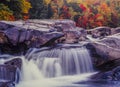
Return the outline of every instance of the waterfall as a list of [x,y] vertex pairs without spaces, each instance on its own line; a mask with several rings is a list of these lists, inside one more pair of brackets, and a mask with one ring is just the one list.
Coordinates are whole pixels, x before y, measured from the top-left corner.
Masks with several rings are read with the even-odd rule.
[[[35,49],[37,48],[33,49],[33,48],[29,50],[27,54],[23,57],[22,56],[23,63],[22,74],[22,78],[21,82],[15,87],[72,87],[73,84],[71,83],[79,81],[86,80],[88,76],[92,75],[91,72],[93,72],[93,68],[91,58],[88,50],[84,47],[73,47],[65,46],[63,47],[51,48],[47,47],[49,48]],[[73,86],[76,87],[78,86]],[[87,73],[89,74],[86,74]]]
[[43,77],[41,73],[41,72],[38,67],[33,60],[27,61],[29,60],[25,60],[25,57],[21,57],[23,62],[22,69],[22,75],[21,79],[22,81],[26,81],[35,80],[42,79]]
[[[19,58],[23,59],[22,60],[22,64],[21,75],[20,83],[15,86],[18,87],[55,87],[60,87],[65,85],[73,85],[69,83],[71,83],[76,81],[80,81],[86,79],[86,77],[90,76],[92,74],[89,74],[89,73],[93,72],[93,67],[90,55],[88,50],[83,46],[63,45],[65,46],[58,46],[53,48],[47,47],[38,49],[34,48],[30,49],[26,54],[25,56],[13,57],[9,56],[5,57],[5,60],[1,55],[2,58],[0,58],[0,64],[3,65],[5,64],[3,63],[12,59]],[[7,68],[3,68],[4,66],[2,67],[1,65],[0,70],[1,74],[1,78],[6,78],[5,76],[9,76],[8,75],[6,75]],[[11,79],[13,78],[11,77],[10,77]],[[87,73],[88,73],[88,74],[84,74]],[[2,79],[4,80],[6,79]]]
[[42,73],[45,77],[56,77],[64,75],[74,75],[84,73],[88,73],[93,71],[93,67],[90,55],[88,50],[84,47],[76,47],[70,48],[63,47],[59,48],[55,48],[41,49],[43,50],[39,49],[33,49],[26,54],[26,59],[34,61],[34,64],[35,62]]

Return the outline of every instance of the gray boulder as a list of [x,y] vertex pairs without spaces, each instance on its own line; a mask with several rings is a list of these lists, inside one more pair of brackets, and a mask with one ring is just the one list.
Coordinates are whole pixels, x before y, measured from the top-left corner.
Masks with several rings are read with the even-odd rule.
[[[18,53],[22,51],[24,54],[24,51],[32,47],[39,47],[53,45],[56,41],[58,39],[64,36],[65,35],[61,32],[57,32],[53,25],[54,23],[53,21],[51,25],[51,22],[44,21],[40,21],[39,19],[39,21],[35,20],[36,21],[32,21],[28,20],[30,21],[14,21],[16,22],[2,21],[0,23],[0,42],[1,52],[6,53]],[[56,31],[49,31],[53,29]],[[38,26],[37,27],[37,28],[34,27]],[[38,24],[35,24],[36,23]]]
[[116,65],[117,64],[117,67],[119,65],[120,65],[119,63],[118,63],[113,62],[116,60],[119,60],[120,56],[120,34],[119,33],[111,36],[109,36],[107,37],[98,41],[91,42],[87,44],[88,49],[90,49],[91,55],[93,58],[95,66],[100,67],[98,66],[104,65],[101,67],[105,67],[105,63],[109,62],[110,61],[112,62],[108,64],[108,65],[112,63],[113,65],[111,66],[116,66]]

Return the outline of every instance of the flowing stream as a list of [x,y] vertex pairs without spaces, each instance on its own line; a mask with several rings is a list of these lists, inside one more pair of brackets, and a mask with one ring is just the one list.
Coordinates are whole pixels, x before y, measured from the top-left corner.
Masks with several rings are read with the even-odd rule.
[[[53,48],[45,48],[41,50],[42,49],[33,49],[29,50],[26,56],[22,57],[23,63],[22,71],[21,76],[21,80],[17,87],[54,87],[71,86],[73,85],[72,83],[81,81],[86,80],[87,80],[87,77],[91,76],[93,71],[93,67],[92,63],[91,58],[88,51],[85,47],[72,47],[72,48],[64,46],[65,47]],[[74,86],[77,86],[77,83],[76,85],[74,84]]]
[[[25,56],[13,57],[15,56],[5,55],[1,55],[0,58],[0,65],[3,65],[4,63],[5,62],[11,60],[11,59],[20,58],[22,59],[22,66],[21,73],[19,70],[20,79],[19,83],[17,83],[15,87],[120,87],[120,83],[119,82],[95,81],[88,78],[95,73],[94,72],[92,61],[89,52],[85,47],[81,46],[77,46],[71,45],[72,46],[66,45],[65,45],[61,47],[58,46],[54,48],[50,48],[48,47],[39,49],[33,48],[29,50]],[[0,81],[4,82],[6,79],[8,75],[6,72],[7,72],[7,69],[0,67],[1,77],[2,78]],[[11,79],[13,79],[13,77],[8,77]],[[11,86],[9,87],[13,87],[15,86]],[[11,76],[10,74],[9,76]]]

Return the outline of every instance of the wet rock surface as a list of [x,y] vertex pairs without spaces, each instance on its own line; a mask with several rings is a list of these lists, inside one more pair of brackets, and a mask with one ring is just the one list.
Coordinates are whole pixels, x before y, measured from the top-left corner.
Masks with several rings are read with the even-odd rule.
[[100,72],[92,76],[92,79],[101,80],[114,81],[120,81],[120,66],[115,67],[117,68],[112,69],[109,71],[104,72]]
[[20,78],[20,72],[22,65],[22,60],[19,58],[14,58],[16,59],[9,60],[4,62],[4,64],[1,64],[0,67],[0,87],[15,87],[15,83],[16,84],[19,82]]
[[20,69],[21,71],[22,63],[22,59],[20,58],[14,58],[14,59],[7,61],[3,64],[7,65],[14,66]]
[[19,79],[16,79],[17,67],[10,65],[0,65],[0,79],[4,81],[4,80],[7,81],[15,82]]

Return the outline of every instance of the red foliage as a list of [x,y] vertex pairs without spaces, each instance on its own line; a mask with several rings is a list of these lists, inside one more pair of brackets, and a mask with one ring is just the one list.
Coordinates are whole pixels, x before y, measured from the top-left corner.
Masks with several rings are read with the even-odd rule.
[[26,13],[23,17],[23,20],[25,20],[29,19],[29,15],[27,14]]
[[15,21],[15,18],[12,14],[9,18],[10,21]]
[[80,4],[80,8],[84,11],[86,11],[87,8],[82,4]]

